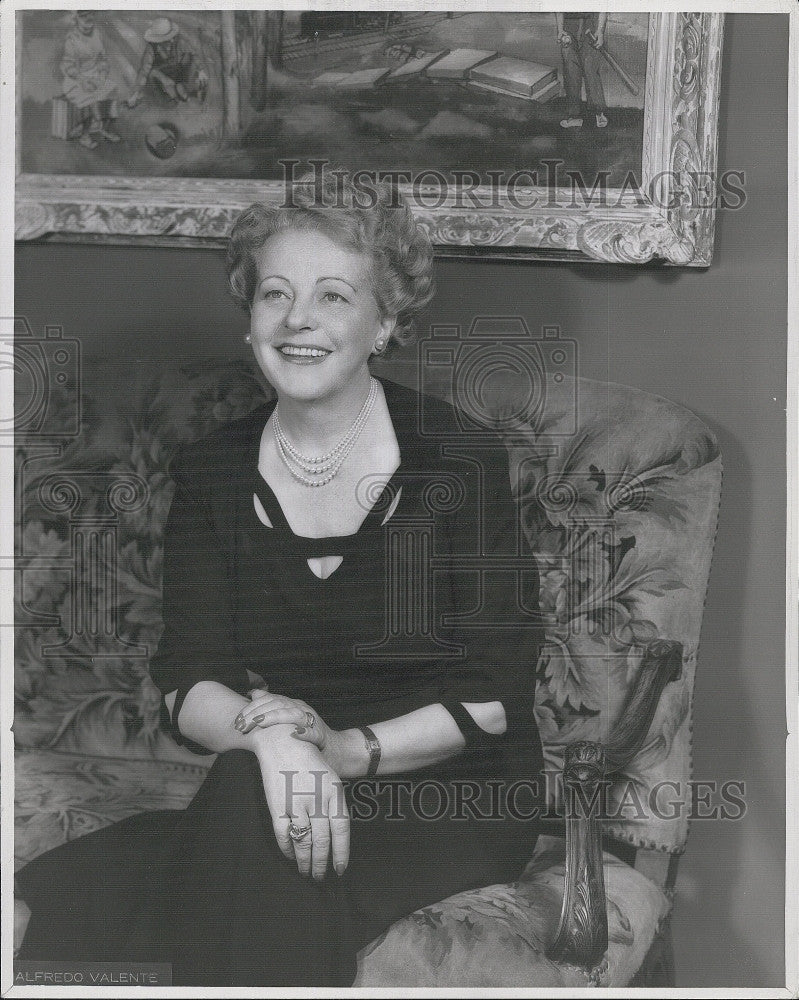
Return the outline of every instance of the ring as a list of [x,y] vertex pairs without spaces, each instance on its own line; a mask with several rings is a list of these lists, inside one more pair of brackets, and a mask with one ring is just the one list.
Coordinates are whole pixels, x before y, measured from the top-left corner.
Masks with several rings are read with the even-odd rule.
[[300,841],[310,833],[311,829],[310,825],[303,827],[301,827],[292,822],[289,827],[289,836],[294,841]]
[[313,713],[307,710],[305,714],[306,716],[306,726],[311,729],[315,724],[315,717]]

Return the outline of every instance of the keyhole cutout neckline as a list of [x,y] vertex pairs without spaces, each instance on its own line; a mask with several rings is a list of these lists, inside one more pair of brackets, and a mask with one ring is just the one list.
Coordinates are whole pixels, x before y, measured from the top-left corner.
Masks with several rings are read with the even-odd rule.
[[[334,574],[343,563],[343,554],[308,557],[306,563],[311,571],[319,580],[324,581]],[[253,492],[253,499],[254,510],[261,524],[268,530],[274,529],[274,525],[258,492]],[[401,485],[395,495],[381,523],[381,527],[388,522],[398,506],[402,491]],[[274,492],[264,480],[264,484],[271,493],[275,504],[279,508],[286,526],[290,532],[291,530]],[[354,536],[329,536],[319,539],[307,539],[314,541],[334,541],[338,538],[350,538]],[[306,536],[294,536],[301,539]]]
[[[395,514],[403,490],[402,485],[395,486],[396,477],[406,472],[409,458],[412,466],[419,461],[415,452],[417,415],[415,401],[410,404],[402,397],[411,391],[394,382],[376,377],[382,388],[399,449],[399,464],[386,482],[381,492],[355,532],[349,534],[315,537],[298,534],[292,528],[275,493],[258,468],[262,438],[277,400],[273,399],[266,404],[261,412],[264,421],[259,432],[254,434],[247,463],[252,471],[252,492],[259,500],[272,525],[271,529],[264,526],[254,507],[249,508],[262,530],[277,531],[293,552],[304,557],[306,561],[326,556],[340,556],[343,560],[361,544],[363,535],[370,530],[378,530]],[[324,581],[311,570],[317,580]]]
[[331,542],[338,542],[344,545],[353,540],[362,532],[381,525],[387,518],[387,512],[394,513],[402,490],[401,486],[394,492],[393,482],[398,470],[394,472],[385,484],[375,502],[368,510],[355,532],[339,535],[311,536],[299,534],[292,528],[273,489],[257,469],[252,490],[260,501],[274,529],[283,529],[300,545],[313,547],[314,543],[318,543],[326,549]]

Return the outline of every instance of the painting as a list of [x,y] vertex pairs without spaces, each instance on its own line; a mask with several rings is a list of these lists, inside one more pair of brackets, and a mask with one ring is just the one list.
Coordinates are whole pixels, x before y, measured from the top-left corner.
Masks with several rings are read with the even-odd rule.
[[17,238],[136,240],[220,246],[239,210],[257,199],[279,205],[285,198],[286,182],[304,172],[345,167],[371,180],[394,178],[441,253],[708,265],[712,252],[714,207],[696,198],[697,176],[713,175],[715,160],[722,15],[631,12],[481,12],[464,7],[456,11],[288,11],[28,10],[17,13]]

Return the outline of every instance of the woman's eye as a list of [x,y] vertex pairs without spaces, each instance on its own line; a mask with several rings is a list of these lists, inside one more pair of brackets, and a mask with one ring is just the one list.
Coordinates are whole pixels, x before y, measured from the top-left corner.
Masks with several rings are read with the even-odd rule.
[[264,298],[273,300],[277,299],[285,294],[282,290],[278,289],[272,289],[264,292]]
[[347,300],[341,294],[331,291],[325,293],[323,298],[328,301],[333,302],[346,302]]

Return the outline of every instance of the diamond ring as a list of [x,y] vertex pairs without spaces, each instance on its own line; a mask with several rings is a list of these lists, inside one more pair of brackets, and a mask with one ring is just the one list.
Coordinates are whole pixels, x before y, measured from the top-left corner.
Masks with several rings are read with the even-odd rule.
[[310,833],[311,829],[310,825],[302,827],[292,822],[289,827],[289,836],[294,841],[300,841]]
[[306,716],[306,724],[307,728],[312,728],[315,724],[315,717],[313,713],[307,710],[305,714]]

